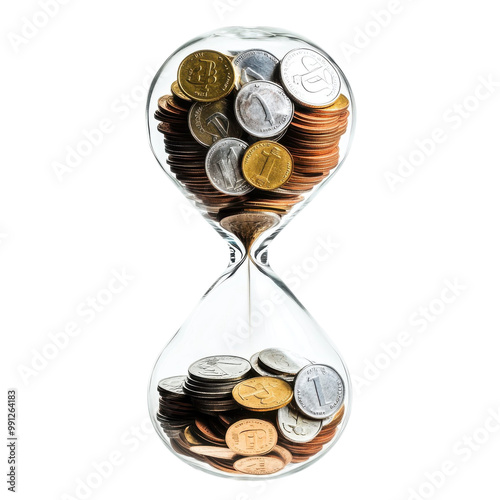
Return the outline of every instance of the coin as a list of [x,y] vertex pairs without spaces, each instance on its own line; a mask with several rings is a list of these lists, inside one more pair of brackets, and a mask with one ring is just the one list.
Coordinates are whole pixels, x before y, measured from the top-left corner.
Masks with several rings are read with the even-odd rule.
[[292,120],[294,112],[294,105],[280,86],[272,82],[264,81],[255,81],[244,85],[238,93],[234,104],[236,118],[243,129],[252,136],[263,139],[277,136],[286,130]]
[[229,460],[236,458],[237,454],[228,448],[216,446],[193,446],[189,449],[194,453],[200,455],[218,458]]
[[272,141],[259,141],[248,148],[243,158],[242,165],[243,175],[249,184],[262,190],[272,190],[281,186],[287,182],[291,175],[293,170],[293,158],[289,151],[280,143]]
[[209,380],[222,381],[234,381],[242,379],[251,369],[251,365],[248,361],[240,357],[223,355],[221,356],[209,356],[195,362],[188,369],[189,375],[196,380],[205,381]]
[[272,371],[290,375],[295,375],[305,366],[311,364],[309,360],[288,350],[273,348],[269,348],[259,352],[259,361]]
[[272,53],[258,49],[252,49],[239,53],[233,61],[237,75],[236,85],[238,89],[243,85],[252,81],[259,80],[263,80],[275,82],[279,82],[279,67],[280,61]]
[[285,465],[283,461],[279,457],[265,456],[260,456],[258,457],[248,457],[237,460],[234,464],[234,467],[237,471],[248,474],[261,475],[267,475],[275,473],[283,469]]
[[289,450],[279,445],[276,445],[270,453],[274,455],[275,454],[279,456],[283,461],[285,466],[289,464],[292,460],[293,457]]
[[182,387],[184,382],[187,378],[184,376],[174,376],[172,377],[165,378],[159,381],[158,386],[158,391],[161,393],[166,393],[169,395],[175,396],[180,395],[184,395]]
[[240,138],[242,134],[242,130],[236,121],[232,105],[225,98],[214,102],[204,103],[197,102],[192,105],[189,112],[188,119],[189,128],[194,138],[201,144],[209,147],[220,139],[229,137],[236,138]]
[[292,400],[293,394],[291,386],[286,382],[280,378],[263,376],[248,379],[236,385],[232,393],[235,400],[238,404],[246,408],[256,411],[269,411],[278,409],[286,405]]
[[227,431],[225,440],[229,449],[238,454],[246,456],[263,455],[269,453],[277,443],[278,437],[276,429],[272,424],[264,420],[256,419],[244,419],[238,421],[229,427]]
[[342,379],[335,369],[327,365],[321,364],[315,364],[304,367],[297,375],[295,379],[294,394],[294,400],[299,410],[307,416],[314,419],[324,419],[336,413],[341,406],[344,398],[344,384]]
[[178,83],[176,79],[172,84],[171,87],[172,94],[173,94],[180,99],[187,102],[191,102],[191,98],[186,95],[180,88]]
[[194,52],[186,57],[181,63],[179,67],[177,80],[180,88],[187,96],[196,101],[205,102],[211,102],[224,98],[231,92],[234,87],[235,81],[235,73],[231,62],[227,56],[218,52],[210,50]]
[[333,64],[325,57],[316,51],[309,49],[294,49],[285,55],[280,66],[280,71],[281,81],[285,90],[298,104],[308,107],[319,108],[327,107],[334,103],[340,92],[341,83],[339,74]]
[[221,192],[229,195],[238,196],[246,194],[253,190],[253,186],[247,182],[242,173],[241,167],[241,163],[248,146],[248,144],[238,139],[230,138],[218,140],[210,149],[207,154],[205,163],[207,175],[212,185]]
[[314,420],[303,416],[300,412],[290,405],[288,405],[278,410],[277,419],[278,429],[282,436],[290,441],[298,443],[305,443],[313,440],[319,433],[322,427],[322,420]]
[[294,382],[294,376],[288,376],[280,374],[276,374],[266,370],[265,368],[260,365],[259,360],[259,352],[253,355],[250,359],[250,362],[254,371],[258,374],[262,376],[267,376],[283,378],[286,382]]

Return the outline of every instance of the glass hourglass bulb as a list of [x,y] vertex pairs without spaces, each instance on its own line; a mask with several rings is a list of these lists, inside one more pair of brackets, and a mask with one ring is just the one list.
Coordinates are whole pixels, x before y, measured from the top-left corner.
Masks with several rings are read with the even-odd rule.
[[[352,399],[349,373],[339,353],[327,335],[268,264],[268,245],[294,216],[335,173],[348,151],[353,123],[353,100],[347,80],[331,58],[312,43],[296,35],[278,29],[233,27],[208,33],[184,45],[169,57],[157,73],[149,93],[147,114],[151,147],[162,168],[228,243],[231,259],[226,270],[209,289],[191,315],[168,343],[156,362],[151,376],[148,398],[149,409],[156,431],[168,448],[182,460],[199,469],[224,477],[259,478],[275,477],[297,471],[316,461],[334,446],[347,423]],[[273,110],[267,110],[261,80],[274,79],[268,86],[272,92],[283,83],[278,76],[284,57],[293,51],[301,50],[300,61],[304,68],[304,84],[312,93],[336,86],[333,104],[322,106],[295,97],[293,118],[284,131],[267,139],[288,149],[295,160],[294,172],[276,189],[258,188],[240,195],[220,191],[203,167],[209,147],[232,133],[248,147],[263,140],[231,125],[233,107],[242,92],[252,90],[252,100],[263,100],[257,108],[271,123]],[[177,80],[179,66],[192,54],[215,51],[228,57],[235,72],[236,85],[205,118],[209,144],[202,144],[190,126],[191,113],[198,116],[212,104],[204,105],[186,95]],[[243,67],[237,62],[240,55],[253,56],[252,51],[266,51],[266,62],[260,67]],[[204,86],[217,69],[208,62],[205,67],[197,62],[197,82]],[[217,173],[232,190],[240,182],[223,172],[230,160],[222,156]],[[271,179],[264,162],[258,173],[263,184]],[[334,68],[336,81],[332,83],[330,73],[324,73],[326,63]],[[279,156],[282,150],[270,148],[265,154]],[[249,89],[253,81],[256,90]]]

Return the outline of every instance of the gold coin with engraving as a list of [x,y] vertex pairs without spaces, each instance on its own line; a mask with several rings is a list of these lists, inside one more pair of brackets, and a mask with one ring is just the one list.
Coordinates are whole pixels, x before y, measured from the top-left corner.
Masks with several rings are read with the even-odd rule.
[[243,174],[248,183],[257,188],[263,190],[273,190],[278,188],[287,182],[293,171],[293,158],[290,152],[280,143],[273,141],[264,140],[255,143],[248,148],[243,158],[242,165]]
[[267,475],[275,473],[283,469],[286,464],[280,458],[268,456],[258,456],[256,457],[248,457],[237,460],[233,465],[234,469],[242,473],[258,475]]
[[186,57],[179,66],[177,81],[182,92],[193,100],[201,102],[212,102],[223,98],[230,94],[235,85],[235,73],[233,65],[229,58],[225,55],[216,51],[208,50],[194,52]]
[[193,100],[185,94],[180,88],[178,83],[177,80],[172,83],[171,87],[171,91],[173,95],[174,95],[180,99],[187,102],[191,102]]
[[254,411],[269,411],[276,410],[285,406],[293,399],[293,391],[290,385],[282,379],[273,377],[263,376],[248,379],[236,385],[233,389],[232,393],[233,397],[238,404]]
[[248,456],[264,455],[270,452],[274,448],[277,443],[278,437],[277,431],[273,424],[267,421],[258,419],[244,419],[236,422],[228,428],[225,439],[227,445],[230,450],[239,455]]

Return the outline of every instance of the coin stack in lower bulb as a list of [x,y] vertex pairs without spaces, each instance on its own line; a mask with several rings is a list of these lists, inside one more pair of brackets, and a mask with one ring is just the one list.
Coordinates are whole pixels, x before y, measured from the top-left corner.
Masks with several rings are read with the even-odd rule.
[[210,465],[218,470],[234,474],[268,475],[281,471],[290,464],[304,462],[322,450],[334,437],[344,415],[344,382],[335,369],[328,365],[313,363],[304,357],[283,349],[269,348],[256,353],[248,360],[237,356],[221,355],[206,357],[195,362],[189,367],[187,375],[164,378],[158,383],[159,403],[157,418],[174,451]]
[[341,81],[336,68],[327,58],[312,49],[304,48],[291,50],[281,61],[269,52],[259,49],[249,50],[230,56],[211,50],[198,51],[186,57],[179,66],[177,79],[171,86],[171,94],[160,98],[155,116],[160,122],[157,129],[163,134],[169,169],[201,210],[224,227],[223,220],[234,215],[262,212],[283,216],[339,164],[339,140],[348,128],[349,99],[340,93]]

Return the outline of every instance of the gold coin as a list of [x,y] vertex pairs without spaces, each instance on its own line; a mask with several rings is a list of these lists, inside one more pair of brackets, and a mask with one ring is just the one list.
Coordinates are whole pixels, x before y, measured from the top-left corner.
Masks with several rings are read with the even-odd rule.
[[272,190],[278,188],[287,182],[291,175],[293,170],[293,158],[289,151],[282,145],[279,142],[263,140],[255,143],[248,148],[243,158],[242,165],[243,174],[248,183],[257,188],[264,190]]
[[184,435],[186,440],[189,444],[194,446],[199,445],[204,445],[205,443],[204,442],[199,440],[191,431],[190,426],[187,426],[184,430]]
[[235,73],[233,65],[227,56],[221,53],[214,51],[207,50],[196,52],[186,57],[179,66],[177,80],[180,88],[187,96],[196,101],[203,102],[211,102],[216,101],[225,97],[231,92],[235,84]]
[[173,82],[171,86],[171,90],[172,94],[173,94],[180,99],[187,102],[191,102],[193,100],[185,94],[180,88],[178,83],[177,80]]
[[258,419],[244,419],[236,422],[229,427],[226,433],[226,443],[229,449],[238,454],[246,456],[264,455],[270,452],[277,444],[278,436],[276,428],[269,422]]
[[280,458],[267,456],[258,456],[256,457],[248,457],[237,460],[234,464],[234,469],[242,473],[258,475],[267,475],[275,473],[284,468],[285,464]]
[[282,379],[268,376],[262,376],[249,379],[239,383],[233,388],[232,395],[236,402],[242,406],[255,411],[270,411],[275,410],[287,405],[292,399],[293,395],[293,391],[290,385]]
[[348,98],[342,94],[334,101],[332,105],[320,111],[332,111],[343,110],[347,108],[348,108],[349,104],[350,104]]

